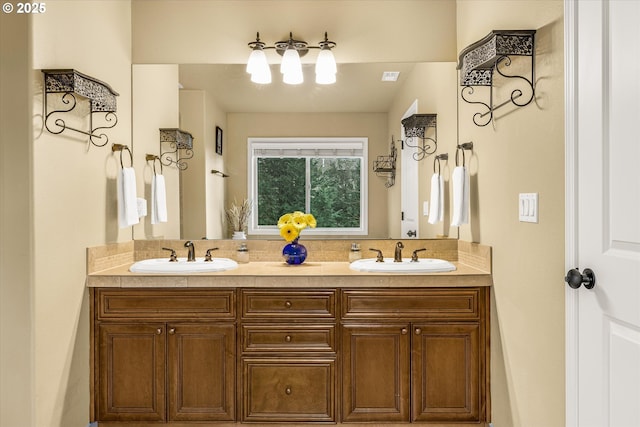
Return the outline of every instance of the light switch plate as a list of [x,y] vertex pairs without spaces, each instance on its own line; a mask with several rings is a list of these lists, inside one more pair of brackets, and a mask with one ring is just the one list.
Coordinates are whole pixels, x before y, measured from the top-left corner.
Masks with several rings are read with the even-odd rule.
[[538,193],[519,193],[519,221],[522,222],[538,223]]
[[429,202],[427,201],[423,201],[423,216],[428,216],[429,214]]

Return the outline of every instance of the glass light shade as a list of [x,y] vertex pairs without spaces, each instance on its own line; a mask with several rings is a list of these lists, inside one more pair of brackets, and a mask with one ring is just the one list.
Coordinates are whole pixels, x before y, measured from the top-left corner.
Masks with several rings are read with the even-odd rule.
[[281,64],[280,71],[284,75],[297,73],[302,74],[302,68],[300,58],[298,53],[296,49],[290,47],[285,50]]
[[331,50],[326,48],[320,50],[317,60],[315,70],[316,74],[326,75],[331,74],[337,74],[337,67],[335,59],[333,54]]
[[316,74],[316,83],[319,84],[332,84],[336,83],[336,74],[330,73],[327,73],[323,74]]
[[269,84],[272,82],[272,78],[270,69],[268,65],[259,70],[255,70],[251,75],[251,81],[258,84]]
[[300,84],[303,83],[304,79],[301,67],[299,70],[286,73],[283,74],[283,82],[287,84],[294,85]]
[[251,53],[247,63],[246,70],[247,73],[253,74],[256,70],[260,70],[266,66],[268,67],[268,63],[264,51],[260,48],[254,48]]

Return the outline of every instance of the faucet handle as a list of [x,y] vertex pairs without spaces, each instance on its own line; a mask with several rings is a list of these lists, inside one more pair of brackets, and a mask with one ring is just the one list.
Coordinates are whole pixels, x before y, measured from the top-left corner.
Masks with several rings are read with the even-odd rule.
[[169,251],[171,252],[169,262],[177,262],[177,256],[175,250],[174,250],[171,248],[162,247],[163,250]]
[[374,251],[377,252],[377,257],[376,262],[384,262],[384,258],[381,250],[373,248],[369,248],[370,251]]
[[214,248],[211,248],[206,250],[205,258],[204,261],[207,262],[211,262],[212,260],[211,250],[212,251],[220,249],[217,247]]
[[425,251],[427,249],[425,248],[420,248],[422,249],[417,249],[413,251],[411,258],[411,262],[418,262],[418,257],[417,253],[421,251]]

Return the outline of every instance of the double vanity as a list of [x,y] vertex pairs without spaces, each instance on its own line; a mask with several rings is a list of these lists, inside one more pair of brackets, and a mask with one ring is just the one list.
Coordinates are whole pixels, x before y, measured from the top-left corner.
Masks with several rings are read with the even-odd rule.
[[[405,240],[406,252],[426,248],[419,256],[428,264],[437,258],[456,268],[451,271],[370,271],[370,262],[360,261],[362,272],[348,262],[350,241],[305,241],[310,255],[304,264],[291,267],[278,259],[283,242],[249,241],[252,262],[210,272],[130,272],[134,263],[167,255],[161,248],[173,246],[180,253],[184,241],[136,241],[88,249],[88,277],[91,305],[91,420],[102,426],[230,426],[244,423],[278,425],[370,423],[390,426],[412,422],[436,426],[487,426],[490,418],[489,365],[489,291],[492,283],[490,247],[454,240]],[[233,260],[236,241],[196,241],[196,252],[208,245],[218,245],[214,260]],[[361,241],[364,250],[373,245],[392,255],[394,240]]]

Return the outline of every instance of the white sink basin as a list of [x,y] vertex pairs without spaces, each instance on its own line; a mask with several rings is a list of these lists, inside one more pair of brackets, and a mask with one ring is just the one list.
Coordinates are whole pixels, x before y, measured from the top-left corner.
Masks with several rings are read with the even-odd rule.
[[426,273],[454,271],[456,269],[454,265],[447,261],[439,259],[420,259],[416,262],[412,262],[409,258],[403,258],[402,262],[394,262],[394,258],[384,258],[384,262],[377,262],[375,258],[362,259],[357,260],[350,264],[350,268],[357,271],[368,272],[391,273]]
[[136,262],[131,266],[129,270],[135,273],[193,273],[216,272],[224,271],[237,268],[236,261],[226,258],[215,258],[211,261],[204,261],[204,258],[196,258],[196,261],[188,262],[186,258],[180,258],[175,262],[170,262],[168,258],[158,258],[154,259],[148,259]]

